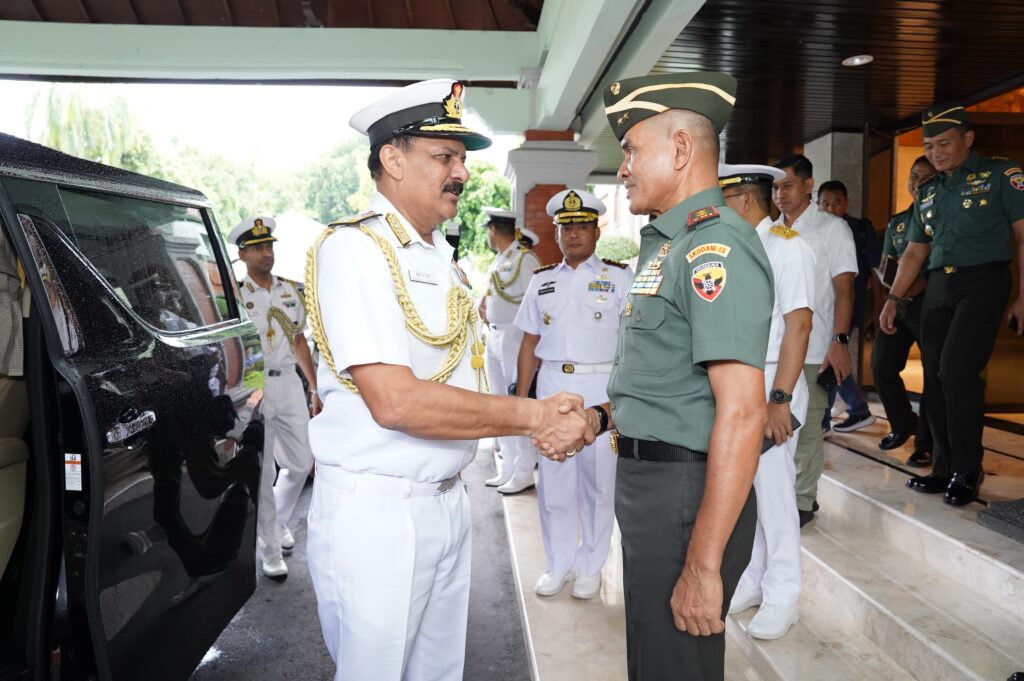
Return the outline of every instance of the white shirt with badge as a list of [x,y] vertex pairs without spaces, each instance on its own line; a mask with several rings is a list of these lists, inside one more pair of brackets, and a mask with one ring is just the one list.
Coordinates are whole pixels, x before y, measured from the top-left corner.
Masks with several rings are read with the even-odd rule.
[[813,309],[813,324],[805,364],[822,364],[832,341],[834,320],[835,294],[833,279],[843,273],[857,273],[858,269],[855,246],[852,233],[846,221],[820,209],[812,202],[794,222],[792,226],[812,248],[816,259],[815,294]]
[[552,268],[544,268],[534,274],[515,319],[516,326],[525,332],[540,336],[535,353],[544,362],[583,364],[597,364],[613,361],[616,349],[619,321],[633,277],[633,269],[606,263],[594,255],[573,269],[563,261]]
[[250,319],[259,331],[264,361],[264,370],[293,370],[296,362],[292,344],[295,334],[303,330],[306,323],[305,308],[298,283],[272,275],[272,282],[269,290],[258,285],[247,275],[240,284],[241,298]]
[[[414,337],[407,328],[388,264],[380,247],[356,225],[338,227],[321,245],[317,256],[320,317],[336,367],[346,379],[351,377],[346,367],[377,363],[407,366],[418,378],[427,379],[443,366],[449,349],[430,346]],[[339,382],[323,360],[318,365],[318,390],[324,409],[310,423],[310,442],[318,466],[337,466],[349,472],[395,476],[421,482],[435,482],[454,477],[474,459],[476,440],[428,440],[378,426],[361,396],[352,393]],[[386,239],[393,247],[411,300],[426,326],[435,334],[443,333],[447,325],[446,298],[451,287],[469,288],[463,274],[453,262],[453,250],[438,229],[433,230],[432,244],[426,242],[387,198],[377,192],[369,208],[381,215],[360,223]],[[474,391],[478,389],[478,375],[471,365],[471,352],[467,349],[446,384]],[[404,248],[385,218],[392,213],[412,241]]]
[[[513,322],[534,271],[541,266],[539,258],[530,250],[520,245],[518,241],[513,240],[511,244],[497,255],[488,271],[489,293],[487,305],[487,317],[489,322],[495,324],[508,324]],[[494,280],[503,287],[498,291]]]
[[785,330],[784,315],[802,308],[813,309],[815,294],[816,260],[812,247],[798,235],[791,235],[793,230],[788,230],[783,226],[775,226],[770,217],[766,217],[755,227],[773,268],[775,294],[766,362],[778,363]]

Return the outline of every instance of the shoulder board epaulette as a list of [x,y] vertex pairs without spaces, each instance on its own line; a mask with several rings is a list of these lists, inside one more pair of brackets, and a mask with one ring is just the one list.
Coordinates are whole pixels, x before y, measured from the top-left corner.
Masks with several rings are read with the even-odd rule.
[[800,232],[791,228],[781,225],[774,225],[769,230],[770,233],[788,240],[798,236]]
[[244,282],[244,286],[250,293],[254,293],[255,292],[255,288],[253,286],[250,282]]
[[330,228],[352,226],[357,225],[371,218],[380,216],[380,214],[374,211],[368,211],[358,215],[350,216],[333,221],[327,226]]
[[535,274],[538,273],[551,270],[555,268],[558,263],[554,263],[537,268],[534,272]]
[[1007,161],[1011,160],[1007,157],[999,156],[993,156],[989,159],[995,161]]
[[713,218],[719,217],[719,213],[714,206],[709,206],[694,210],[689,213],[687,221],[687,227],[691,229],[695,228],[697,225]]
[[286,283],[292,287],[300,296],[304,294],[305,287],[304,283],[279,276],[278,279]]
[[602,262],[607,265],[616,267],[620,269],[627,269],[627,265],[624,263],[620,263],[620,262],[608,259],[602,259]]
[[525,253],[530,252],[531,249],[523,245],[520,245],[518,250],[522,253]]

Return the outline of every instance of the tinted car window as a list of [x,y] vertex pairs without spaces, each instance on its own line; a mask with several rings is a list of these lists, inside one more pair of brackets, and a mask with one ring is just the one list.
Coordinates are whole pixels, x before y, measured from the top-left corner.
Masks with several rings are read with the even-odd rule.
[[61,195],[78,246],[124,302],[152,326],[169,332],[178,332],[215,324],[226,317],[228,309],[215,249],[200,210],[196,208],[62,188]]

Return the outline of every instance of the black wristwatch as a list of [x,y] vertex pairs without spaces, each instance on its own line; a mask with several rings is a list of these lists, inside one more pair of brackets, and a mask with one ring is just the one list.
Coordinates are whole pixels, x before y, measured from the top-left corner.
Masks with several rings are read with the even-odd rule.
[[598,432],[594,435],[599,435],[608,430],[609,420],[609,415],[602,405],[594,405],[592,408],[597,412],[599,419],[599,427]]
[[772,389],[769,395],[769,401],[774,404],[783,404],[791,402],[793,398],[792,394],[786,392],[780,388]]
[[839,343],[843,345],[848,345],[850,341],[850,334],[840,333],[833,335],[832,340]]

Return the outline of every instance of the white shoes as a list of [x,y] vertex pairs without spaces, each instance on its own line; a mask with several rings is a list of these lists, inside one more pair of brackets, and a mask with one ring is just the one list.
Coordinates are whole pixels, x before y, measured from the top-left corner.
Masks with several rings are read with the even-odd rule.
[[571,594],[574,598],[587,600],[594,597],[599,593],[602,581],[600,574],[592,576],[578,576],[575,581]]
[[535,586],[535,593],[540,596],[553,596],[558,594],[563,589],[564,585],[575,578],[575,573],[571,570],[563,574],[559,575],[551,573],[544,573],[538,580]]
[[527,474],[518,473],[514,474],[509,480],[497,488],[498,493],[507,495],[520,493],[535,486],[533,472],[529,471]]
[[286,551],[291,551],[295,545],[295,540],[293,534],[287,526],[279,525],[278,528],[281,548]]
[[772,640],[780,638],[786,634],[790,627],[798,621],[798,605],[780,606],[764,603],[751,620],[747,626],[747,633],[754,638],[765,640]]
[[499,463],[499,469],[497,475],[485,481],[485,486],[490,487],[499,487],[507,483],[513,476],[512,466],[501,466]]
[[262,568],[263,574],[269,578],[276,580],[282,580],[288,577],[288,568],[282,556],[267,556],[262,559]]
[[752,607],[760,605],[762,601],[762,596],[760,593],[747,591],[741,589],[737,589],[730,603],[728,614],[734,614],[742,612]]

